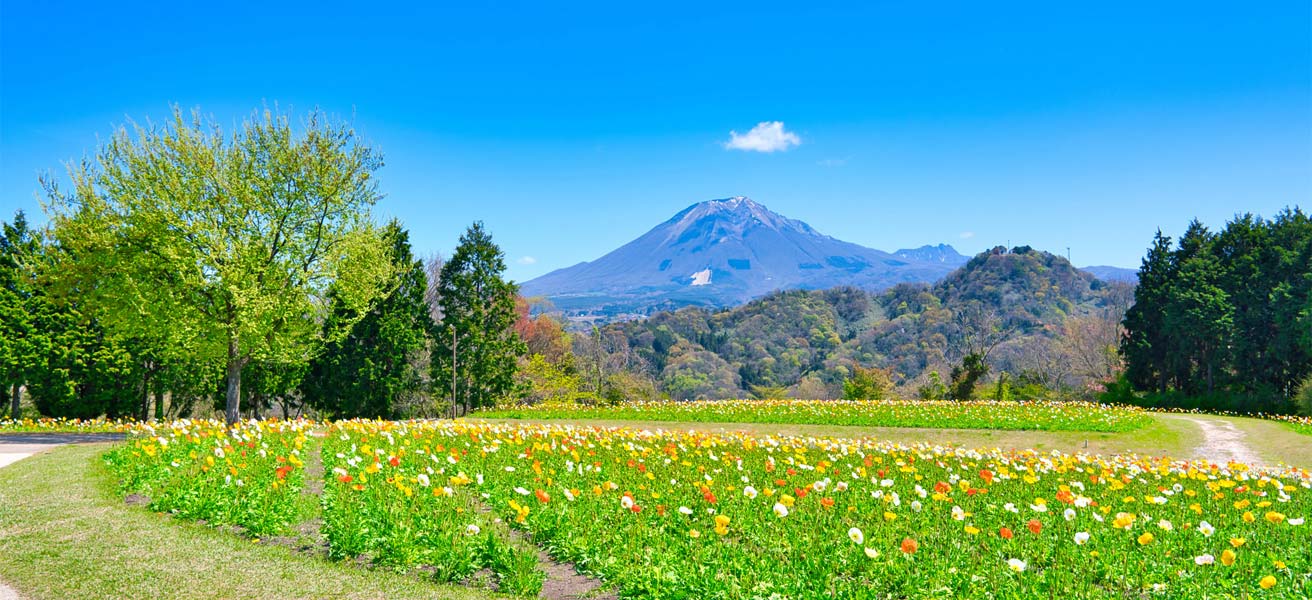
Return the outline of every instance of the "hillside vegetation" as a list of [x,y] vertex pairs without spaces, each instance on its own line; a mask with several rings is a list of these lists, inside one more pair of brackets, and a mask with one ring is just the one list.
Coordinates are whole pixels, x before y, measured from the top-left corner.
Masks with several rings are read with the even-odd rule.
[[779,292],[729,310],[686,308],[642,320],[610,325],[601,332],[610,353],[639,356],[639,370],[673,398],[779,397],[832,398],[842,395],[842,384],[859,367],[883,369],[909,392],[947,376],[945,372],[972,352],[985,357],[994,374],[1007,373],[1018,382],[1040,383],[1050,388],[1077,388],[1110,376],[1121,318],[1132,294],[1128,284],[1104,282],[1073,267],[1065,258],[1023,246],[1009,250],[1000,247],[981,254],[934,285],[905,283],[878,294],[847,287]]

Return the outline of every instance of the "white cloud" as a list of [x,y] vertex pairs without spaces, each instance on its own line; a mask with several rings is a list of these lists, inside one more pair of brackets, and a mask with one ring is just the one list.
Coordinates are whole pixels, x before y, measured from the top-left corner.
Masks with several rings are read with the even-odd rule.
[[725,149],[750,151],[767,153],[785,150],[793,146],[799,145],[801,141],[797,135],[784,129],[784,124],[780,121],[770,121],[759,123],[745,134],[740,134],[735,131],[730,132],[730,140],[724,144]]
[[523,265],[532,265],[537,263],[537,259],[532,256],[523,256],[517,260],[517,263]]
[[970,231],[966,231],[959,234],[960,239],[969,239],[974,237],[975,233]]

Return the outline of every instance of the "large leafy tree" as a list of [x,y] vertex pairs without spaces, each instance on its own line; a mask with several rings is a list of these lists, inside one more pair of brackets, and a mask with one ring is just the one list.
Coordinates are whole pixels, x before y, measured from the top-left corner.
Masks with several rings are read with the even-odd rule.
[[363,317],[357,320],[345,304],[336,304],[324,326],[331,331],[339,320],[356,321],[345,338],[329,342],[322,353],[313,360],[301,388],[308,403],[322,411],[340,418],[398,418],[397,399],[418,393],[422,384],[421,374],[415,368],[415,357],[425,351],[433,324],[425,298],[427,281],[424,262],[413,257],[408,234],[395,220],[385,228],[384,237],[390,248],[389,254],[396,276],[388,294],[377,301]]
[[127,338],[144,339],[173,356],[195,356],[223,366],[227,421],[239,419],[242,369],[252,360],[282,364],[307,362],[321,335],[330,284],[337,300],[362,315],[390,278],[390,265],[368,213],[379,197],[373,174],[383,162],[347,125],[331,123],[315,112],[297,128],[286,116],[265,111],[250,118],[231,134],[196,113],[190,119],[177,109],[166,126],[120,128],[93,158],[71,168],[72,187],[66,192],[47,180],[51,216],[65,260],[58,268],[64,292],[86,297],[108,329]]
[[458,405],[467,413],[472,409],[492,405],[499,399],[515,393],[517,360],[526,353],[525,343],[515,330],[517,285],[501,277],[505,269],[504,254],[494,243],[481,222],[476,222],[461,236],[459,245],[443,266],[438,288],[439,302],[443,319],[434,336],[432,363],[434,385],[438,392],[453,398],[453,412]]

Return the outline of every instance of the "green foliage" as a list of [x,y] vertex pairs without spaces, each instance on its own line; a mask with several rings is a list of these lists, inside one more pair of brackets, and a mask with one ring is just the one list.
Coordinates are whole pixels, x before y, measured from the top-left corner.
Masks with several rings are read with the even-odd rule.
[[973,396],[977,382],[986,375],[989,369],[983,355],[976,353],[971,353],[963,357],[961,364],[953,368],[950,377],[948,398],[954,400],[970,400]]
[[[58,289],[67,296],[85,298],[109,332],[147,342],[162,358],[193,357],[225,367],[227,419],[239,418],[242,368],[253,359],[278,363],[306,362],[319,342],[330,284],[337,300],[361,316],[391,277],[386,251],[369,219],[368,209],[379,197],[372,173],[382,165],[380,155],[361,143],[350,126],[329,124],[315,112],[297,130],[285,115],[258,114],[230,135],[198,115],[189,120],[177,109],[167,125],[121,129],[90,159],[73,167],[71,194],[46,181],[55,236],[59,246]],[[343,321],[341,335],[354,323]]]
[[[407,233],[397,221],[392,221],[384,230],[383,238],[390,249],[389,256],[395,276],[388,293],[377,300],[361,318],[357,318],[348,303],[334,302],[333,309],[323,326],[325,338],[330,338],[323,351],[312,360],[300,388],[307,402],[317,409],[337,418],[401,418],[397,400],[420,393],[423,384],[421,374],[415,367],[415,358],[427,348],[429,332],[434,328],[424,297],[427,281],[423,263],[413,257]],[[345,323],[352,323],[349,333],[341,339],[333,339],[330,333]]]
[[1286,210],[1270,221],[1245,214],[1228,223],[1223,231],[1212,233],[1195,220],[1172,250],[1171,240],[1158,233],[1142,267],[1134,304],[1124,319],[1126,334],[1121,345],[1128,382],[1138,390],[1149,391],[1139,401],[1153,405],[1261,412],[1288,412],[1299,384],[1312,373],[1312,225],[1312,221],[1300,209]]
[[434,386],[441,394],[455,399],[455,404],[463,407],[465,413],[476,408],[493,406],[500,400],[516,393],[517,383],[515,377],[518,359],[526,353],[526,344],[515,330],[517,285],[501,278],[505,269],[504,254],[494,243],[481,222],[476,222],[467,229],[454,253],[443,266],[439,283],[440,304],[443,321],[434,334],[432,365]]
[[942,381],[941,377],[937,371],[930,371],[927,376],[928,382],[917,389],[917,396],[922,400],[943,400],[948,398],[948,390]]
[[854,366],[852,376],[843,382],[843,400],[882,400],[890,393],[893,387],[892,377],[884,370]]
[[531,354],[520,369],[519,374],[527,391],[522,401],[531,404],[542,402],[577,402],[592,396],[582,390],[581,378],[578,373],[564,365],[551,363],[542,354]]
[[40,239],[29,227],[24,212],[17,211],[12,222],[5,222],[0,229],[0,391],[11,397],[10,410],[12,418],[21,418],[19,390],[26,383],[28,369],[48,352],[48,340],[33,320],[41,308],[37,305],[42,301],[37,295],[35,263],[41,249]]
[[1303,416],[1312,416],[1312,376],[1309,376],[1300,386],[1295,399],[1295,405],[1296,413]]

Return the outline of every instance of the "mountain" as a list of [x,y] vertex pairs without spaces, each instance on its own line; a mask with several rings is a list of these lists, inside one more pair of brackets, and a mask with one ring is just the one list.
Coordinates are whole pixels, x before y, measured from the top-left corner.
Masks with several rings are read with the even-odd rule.
[[1138,283],[1138,270],[1112,266],[1088,266],[1081,269],[1081,270],[1089,273],[1102,280],[1111,282],[1116,281],[1132,283]]
[[822,289],[845,285],[868,290],[881,290],[903,282],[934,282],[966,261],[948,245],[922,247],[892,254],[832,238],[803,222],[781,216],[747,197],[706,201],[690,206],[631,242],[595,260],[556,270],[520,285],[523,295],[547,297],[564,314],[621,317],[692,305],[715,307],[733,306],[776,290],[791,289]]
[[904,260],[944,264],[955,268],[965,264],[970,258],[960,254],[952,246],[945,244],[937,245],[927,245],[912,249],[904,249],[896,251],[894,255]]

